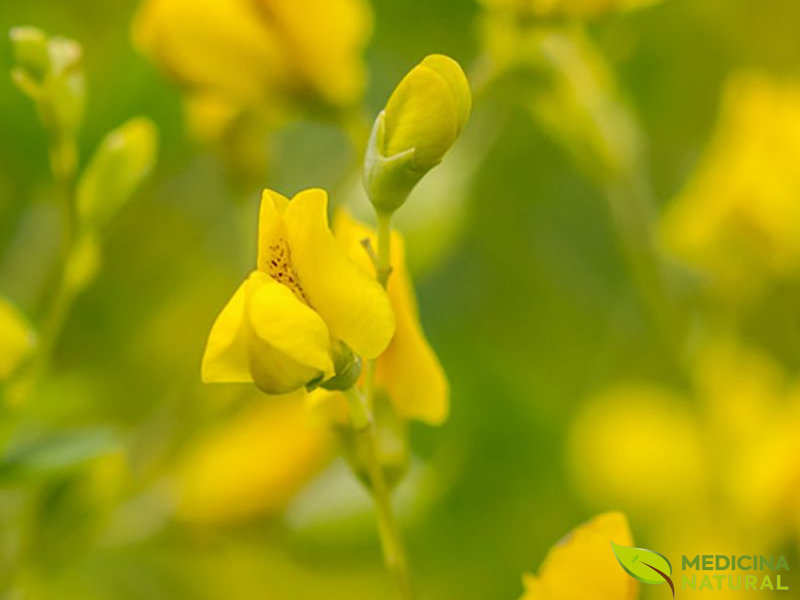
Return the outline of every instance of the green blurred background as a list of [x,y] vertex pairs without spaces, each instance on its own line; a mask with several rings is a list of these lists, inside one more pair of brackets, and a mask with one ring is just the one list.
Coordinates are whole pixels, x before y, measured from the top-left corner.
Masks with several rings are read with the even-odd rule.
[[[236,524],[194,525],[174,520],[160,492],[176,458],[200,434],[234,416],[248,402],[224,387],[204,387],[199,381],[199,366],[207,332],[218,311],[250,266],[242,264],[237,216],[219,159],[185,134],[179,90],[132,47],[129,35],[135,0],[6,1],[0,9],[0,31],[28,23],[82,42],[89,89],[87,119],[79,141],[83,161],[108,130],[135,115],[149,115],[160,130],[160,157],[154,174],[115,220],[104,241],[103,267],[96,280],[76,301],[57,346],[51,371],[34,400],[17,410],[16,426],[3,428],[8,446],[49,433],[100,428],[121,441],[123,467],[104,457],[58,474],[9,480],[0,490],[0,571],[17,598],[148,599],[295,598],[382,598],[390,595],[371,522],[358,518],[327,525],[326,494],[305,496],[284,513],[262,515]],[[455,202],[460,230],[430,252],[422,241],[408,249],[418,265],[417,292],[424,327],[448,374],[452,388],[452,416],[442,428],[412,425],[413,454],[435,472],[435,485],[403,514],[408,548],[421,598],[518,598],[522,592],[520,574],[535,571],[551,545],[576,524],[603,508],[628,511],[636,540],[647,546],[665,515],[639,512],[622,497],[614,504],[586,493],[567,450],[572,423],[587,400],[622,381],[648,381],[675,391],[691,414],[695,409],[683,367],[668,348],[635,285],[601,186],[513,97],[513,91],[483,94],[476,102],[476,122],[492,122],[492,133],[467,132],[461,152],[484,157]],[[800,6],[796,1],[669,0],[645,10],[600,16],[587,25],[590,36],[611,67],[646,139],[646,161],[657,206],[664,206],[685,186],[714,130],[725,77],[742,67],[777,76],[798,75]],[[57,212],[50,202],[46,139],[29,101],[0,76],[0,290],[35,320],[48,296],[46,275],[57,255]],[[480,7],[468,1],[373,1],[375,28],[366,56],[370,75],[366,103],[374,116],[402,74],[429,52],[445,52],[469,67],[481,56]],[[336,190],[352,156],[345,136],[331,125],[300,121],[274,134],[267,185],[288,195],[312,185]],[[799,361],[787,333],[796,331],[796,296],[791,281],[739,317],[736,335],[768,352],[791,379]],[[0,67],[11,68],[10,43],[0,42]],[[411,215],[430,197],[413,197],[401,211]],[[794,535],[777,546],[794,556]],[[695,530],[677,516],[673,528]],[[697,544],[674,552],[701,552]]]

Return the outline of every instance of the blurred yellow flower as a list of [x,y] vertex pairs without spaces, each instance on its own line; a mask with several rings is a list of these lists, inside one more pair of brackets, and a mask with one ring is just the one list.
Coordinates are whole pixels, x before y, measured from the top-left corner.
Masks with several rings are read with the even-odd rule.
[[325,424],[312,419],[296,393],[285,397],[267,399],[248,408],[226,423],[199,439],[189,450],[180,462],[175,478],[176,508],[178,517],[184,520],[201,523],[226,523],[280,510],[286,503],[325,463],[332,453],[334,446],[333,436]]
[[638,585],[634,579],[625,573],[616,560],[612,549],[611,542],[624,546],[633,546],[633,541],[626,517],[622,513],[610,512],[598,516],[574,529],[551,549],[540,567],[538,575],[524,575],[525,593],[521,600],[584,600],[590,598],[594,600],[634,600],[638,593]]
[[11,376],[21,364],[33,352],[36,342],[36,336],[28,322],[22,314],[8,301],[0,296],[0,382]]
[[134,41],[139,48],[186,88],[190,95],[210,102],[216,107],[255,108],[268,107],[286,109],[297,103],[343,107],[357,102],[364,89],[365,69],[360,55],[372,29],[369,5],[363,0],[171,0],[146,0],[140,7],[133,26]]
[[666,551],[677,539],[672,528],[678,514],[687,538],[709,537],[714,527],[725,528],[716,535],[731,544],[745,542],[754,549],[781,543],[796,524],[795,508],[800,500],[800,440],[796,433],[800,427],[800,385],[788,381],[778,366],[761,352],[729,339],[716,339],[702,345],[692,364],[692,392],[697,410],[689,410],[690,400],[674,396],[657,385],[621,385],[595,397],[581,411],[570,429],[568,445],[569,468],[580,491],[598,505],[615,504],[649,522]]
[[682,506],[694,499],[703,487],[706,474],[704,460],[705,456],[699,429],[693,416],[685,407],[685,401],[666,392],[655,385],[630,384],[611,389],[592,399],[581,411],[572,424],[568,440],[568,461],[576,482],[587,496],[604,505],[609,503],[642,513],[667,510],[672,506]]
[[[440,424],[447,418],[449,407],[449,388],[446,376],[433,350],[426,339],[420,323],[411,278],[406,265],[403,238],[396,232],[392,232],[391,245],[392,274],[388,281],[388,291],[396,321],[396,331],[387,349],[376,361],[375,383],[386,390],[396,411],[404,418],[421,420],[431,424]],[[334,221],[335,235],[344,250],[366,273],[374,274],[374,268],[363,246],[363,240],[368,239],[374,248],[377,241],[373,231],[350,217],[345,211],[339,211]]]
[[730,340],[724,339],[709,345],[699,357],[694,368],[695,387],[703,403],[706,428],[711,438],[710,447],[724,450],[716,455],[716,493],[721,496],[745,534],[764,543],[774,542],[773,535],[785,535],[794,517],[795,508],[800,500],[800,438],[796,435],[800,424],[800,388],[797,382],[790,382],[779,365],[764,354]]
[[482,0],[483,4],[493,10],[508,10],[538,16],[548,16],[587,17],[615,10],[629,10],[653,4],[661,0]]
[[707,273],[720,291],[733,298],[747,297],[757,293],[769,278],[795,275],[800,267],[800,172],[796,158],[800,153],[800,82],[780,81],[756,74],[739,74],[730,78],[725,87],[719,120],[711,142],[696,170],[663,218],[662,233],[666,246],[683,259]]
[[202,377],[205,382],[253,382],[264,392],[274,394],[291,392],[308,384],[323,382],[334,375],[334,349],[341,347],[340,341],[364,358],[375,358],[385,350],[394,333],[394,315],[387,293],[372,277],[348,258],[331,233],[327,220],[327,194],[318,188],[299,193],[292,201],[269,189],[263,193],[259,222],[258,267],[239,288],[217,318],[210,333],[202,365]]

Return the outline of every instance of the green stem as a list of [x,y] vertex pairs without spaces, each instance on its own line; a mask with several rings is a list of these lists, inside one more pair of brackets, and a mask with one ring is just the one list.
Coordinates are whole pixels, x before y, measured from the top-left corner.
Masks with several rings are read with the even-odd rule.
[[[62,231],[61,258],[61,268],[58,278],[57,288],[41,326],[40,336],[41,342],[40,351],[41,369],[45,370],[72,303],[73,295],[69,289],[66,272],[78,238],[78,218],[74,190],[75,159],[62,161],[60,169],[54,167],[54,176],[61,206]],[[71,152],[60,151],[59,154],[76,155],[74,140],[63,140],[57,146],[73,148]]]
[[656,244],[654,231],[655,209],[649,187],[640,179],[633,177],[610,182],[605,187],[613,223],[637,288],[667,349],[679,366],[682,366],[686,329],[685,320],[678,307],[666,264]]
[[386,567],[395,579],[402,600],[413,600],[408,564],[402,539],[393,511],[390,492],[379,460],[377,435],[369,398],[361,394],[353,386],[347,392],[354,428],[362,439],[371,491],[374,501],[379,535]]

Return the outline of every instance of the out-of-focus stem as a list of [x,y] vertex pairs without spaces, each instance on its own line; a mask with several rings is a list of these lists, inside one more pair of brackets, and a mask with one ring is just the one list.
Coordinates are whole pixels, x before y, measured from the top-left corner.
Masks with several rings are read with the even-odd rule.
[[[356,434],[362,437],[366,455],[367,469],[376,511],[377,524],[385,563],[387,568],[396,580],[400,596],[404,600],[412,600],[413,596],[407,559],[402,539],[392,508],[390,490],[386,482],[379,458],[377,435],[374,421],[375,389],[374,383],[375,369],[375,360],[370,360],[366,365],[365,392],[363,396],[355,387],[349,390],[349,402]],[[378,222],[377,235],[376,276],[382,286],[386,287],[391,271],[390,243],[391,239],[391,214],[379,213],[377,217]],[[365,424],[360,430],[357,424]]]
[[608,182],[605,189],[613,222],[633,278],[643,299],[653,316],[655,324],[669,349],[680,363],[682,354],[682,342],[685,326],[676,308],[674,293],[663,257],[656,244],[654,228],[655,211],[652,195],[646,182],[635,178],[625,178]]
[[398,525],[392,508],[390,491],[385,479],[379,459],[377,436],[372,410],[368,399],[355,388],[351,388],[347,391],[352,421],[357,435],[362,438],[366,456],[366,464],[370,485],[370,490],[374,500],[378,529],[385,565],[395,579],[401,600],[413,600],[413,594],[410,582],[410,576],[404,547]]
[[644,134],[635,116],[616,89],[613,72],[602,53],[597,50],[582,26],[517,19],[509,21],[500,19],[499,23],[508,29],[527,51],[524,63],[500,67],[487,55],[478,61],[479,89],[482,94],[509,68],[524,66],[543,75],[541,97],[528,101],[533,115],[573,154],[582,170],[603,189],[617,236],[642,301],[669,352],[679,364],[683,359],[687,323],[676,306],[676,289],[665,260],[657,245],[655,230],[657,215],[643,154]]

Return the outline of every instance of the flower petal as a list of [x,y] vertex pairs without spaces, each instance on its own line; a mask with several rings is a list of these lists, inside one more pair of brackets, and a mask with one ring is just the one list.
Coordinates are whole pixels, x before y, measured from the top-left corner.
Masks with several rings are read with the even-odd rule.
[[[446,419],[449,411],[449,385],[445,374],[434,352],[426,340],[420,324],[411,279],[406,266],[403,240],[399,234],[393,231],[391,243],[391,259],[393,270],[388,282],[388,291],[396,321],[395,335],[387,349],[377,360],[376,383],[386,389],[394,406],[400,415],[438,425]],[[376,239],[368,228],[354,220],[342,210],[336,214],[335,226],[337,238],[347,250],[349,255],[365,269],[372,268],[368,257],[360,241],[368,237],[374,246]]]
[[372,16],[369,3],[364,0],[299,0],[266,2],[262,0],[261,5],[274,27],[283,36],[286,47],[291,48],[293,63],[297,71],[295,75],[305,80],[307,86],[333,105],[349,105],[358,99],[363,92],[366,76],[361,54],[371,32]]
[[176,474],[177,512],[180,519],[200,523],[229,523],[280,510],[289,500],[325,463],[332,451],[334,442],[329,430],[310,417],[300,393],[252,404],[230,421],[201,438],[181,461]]
[[427,56],[422,62],[422,64],[434,70],[448,83],[457,107],[458,107],[457,118],[457,130],[460,132],[468,120],[471,111],[472,103],[472,97],[468,80],[461,66],[454,60],[448,56],[440,54],[433,54]]
[[289,203],[287,198],[273,190],[265,189],[262,194],[259,214],[258,237],[258,269],[265,272],[269,271],[268,263],[272,255],[270,248],[282,238],[285,238],[286,234],[282,216]]
[[552,547],[540,568],[537,576],[528,575],[524,576],[526,592],[521,600],[548,600],[558,598],[591,598],[597,600],[633,600],[637,593],[637,583],[617,564],[610,542],[625,546],[632,546],[633,542],[626,518],[622,513],[610,512],[598,516],[573,530],[561,541]]
[[306,408],[314,414],[320,415],[324,418],[325,422],[346,426],[350,424],[349,404],[346,396],[343,392],[328,390],[320,387],[305,395]]
[[284,216],[293,265],[300,279],[304,292],[312,306],[326,322],[332,335],[348,344],[354,351],[366,358],[375,358],[385,350],[394,332],[394,316],[389,299],[385,291],[376,280],[349,259],[335,240],[327,224],[327,194],[318,188],[299,193],[290,203]]
[[445,153],[452,145],[458,135],[462,117],[460,103],[454,96],[449,82],[435,69],[423,63],[418,65],[407,74],[391,95],[385,110],[385,141],[386,147],[382,149],[384,156],[390,157],[410,149],[415,148],[415,163],[421,171],[427,170],[439,163]]
[[326,378],[335,374],[330,352],[330,335],[326,324],[316,312],[299,300],[289,288],[275,281],[261,271],[253,271],[248,280],[246,309],[250,334],[248,343],[250,371],[255,382],[265,393],[285,393],[302,387],[320,376]]
[[218,382],[253,382],[250,374],[246,333],[244,327],[245,302],[246,296],[245,289],[248,282],[244,281],[239,287],[214,322],[207,342],[201,369],[201,375],[202,381],[207,383]]
[[250,104],[264,100],[268,90],[275,88],[286,78],[284,52],[279,39],[264,23],[252,3],[240,0],[147,0],[139,10],[133,24],[133,39],[140,50],[156,61],[165,71],[191,88],[212,90],[234,101]]

